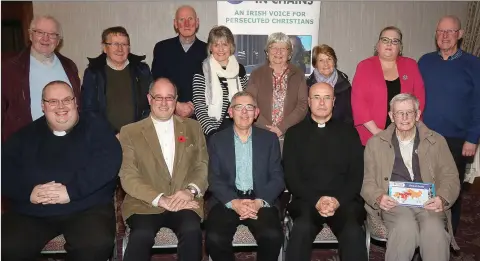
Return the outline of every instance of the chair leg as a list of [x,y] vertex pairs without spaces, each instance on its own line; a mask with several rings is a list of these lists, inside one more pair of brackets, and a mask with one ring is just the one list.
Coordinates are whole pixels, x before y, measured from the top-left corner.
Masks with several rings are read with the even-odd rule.
[[367,256],[367,257],[369,261],[370,250],[371,242],[371,238],[370,231],[368,227],[367,223],[365,220],[365,225],[366,239]]
[[122,257],[124,257],[126,248],[128,243],[128,237],[129,236],[125,235],[122,241]]
[[209,257],[209,261],[213,261],[210,255],[207,257]]
[[278,257],[278,261],[283,261],[283,256],[284,258],[283,251],[283,247],[281,247],[280,252]]

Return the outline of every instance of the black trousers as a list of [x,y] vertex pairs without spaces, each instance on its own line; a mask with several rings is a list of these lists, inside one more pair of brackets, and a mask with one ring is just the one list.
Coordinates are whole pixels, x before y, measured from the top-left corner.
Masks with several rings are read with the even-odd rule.
[[48,241],[61,234],[63,234],[66,240],[65,249],[67,251],[66,258],[67,261],[106,261],[112,256],[116,232],[115,215],[114,207],[113,204],[102,205],[91,208],[87,210],[68,215],[41,218],[29,216],[12,212],[8,212],[2,215],[2,237],[1,252],[2,260],[9,261],[28,261],[35,260],[40,256],[40,252]]
[[213,261],[235,261],[234,253],[232,243],[235,232],[238,225],[242,224],[247,226],[256,240],[258,246],[257,255],[257,260],[262,261],[277,261],[283,241],[284,236],[281,226],[279,214],[276,207],[265,207],[260,209],[257,215],[257,220],[250,219],[240,220],[238,214],[233,210],[228,208],[221,204],[217,204],[210,210],[206,224],[206,249]]
[[130,232],[128,244],[126,248],[123,261],[147,261],[151,260],[152,248],[156,234],[163,227],[170,228],[176,235],[178,239],[178,260],[183,261],[202,261],[202,234],[200,224],[200,218],[193,210],[181,210],[177,212],[166,211],[160,214],[151,214],[147,215],[135,214],[125,220],[130,228]]
[[457,169],[459,173],[460,185],[460,194],[458,198],[454,204],[451,209],[452,215],[452,226],[454,234],[456,233],[458,227],[460,222],[461,210],[461,203],[463,191],[463,182],[465,178],[466,166],[468,158],[462,155],[463,145],[465,141],[463,139],[455,138],[449,138],[445,137],[450,150],[455,162]]
[[339,243],[339,248],[340,260],[345,261],[368,261],[367,255],[365,231],[362,227],[365,217],[365,211],[362,204],[357,202],[353,202],[340,206],[332,217],[322,217],[315,208],[300,201],[293,201],[288,205],[288,210],[294,222],[287,248],[286,249],[286,261],[309,261],[311,258],[312,244],[317,234],[321,231],[324,223],[327,223],[337,238]]

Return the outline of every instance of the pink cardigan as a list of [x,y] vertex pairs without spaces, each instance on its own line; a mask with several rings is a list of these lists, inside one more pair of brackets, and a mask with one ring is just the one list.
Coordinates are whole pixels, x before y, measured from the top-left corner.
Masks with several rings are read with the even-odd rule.
[[[373,56],[360,62],[357,67],[353,80],[351,98],[354,123],[358,132],[363,145],[365,146],[372,133],[362,124],[373,120],[379,128],[386,129],[385,123],[387,115],[387,88],[380,62],[378,56]],[[418,68],[416,61],[410,58],[399,56],[396,62],[401,85],[401,93],[410,93],[414,95],[419,99],[420,105],[420,109],[422,112],[425,105],[425,93],[423,81]]]

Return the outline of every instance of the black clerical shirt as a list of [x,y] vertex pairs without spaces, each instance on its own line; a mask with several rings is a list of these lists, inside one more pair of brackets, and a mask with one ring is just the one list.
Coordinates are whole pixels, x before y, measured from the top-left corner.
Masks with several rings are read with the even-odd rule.
[[283,153],[284,169],[287,188],[292,194],[294,200],[299,200],[314,206],[322,196],[328,196],[335,197],[341,205],[348,203],[358,196],[362,187],[364,166],[363,159],[363,148],[358,133],[354,127],[337,120],[330,119],[322,128],[309,116],[305,120],[288,129],[285,135]]

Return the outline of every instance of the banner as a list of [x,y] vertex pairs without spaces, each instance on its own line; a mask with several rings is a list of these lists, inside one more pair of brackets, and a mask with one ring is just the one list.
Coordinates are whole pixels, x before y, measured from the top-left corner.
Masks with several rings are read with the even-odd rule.
[[318,44],[319,23],[320,13],[320,1],[217,1],[218,24],[227,26],[231,30],[235,37],[236,50],[235,54],[239,62],[245,66],[248,75],[257,67],[265,63],[266,59],[265,50],[268,35],[275,32],[282,32],[288,35],[293,46],[293,50],[291,62],[308,74],[312,73],[311,56],[311,49]]

